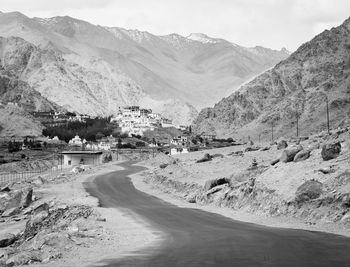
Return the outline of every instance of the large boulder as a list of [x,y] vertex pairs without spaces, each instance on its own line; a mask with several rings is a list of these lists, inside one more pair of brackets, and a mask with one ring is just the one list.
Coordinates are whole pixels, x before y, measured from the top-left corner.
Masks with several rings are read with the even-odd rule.
[[14,243],[17,239],[16,235],[15,235],[11,233],[4,233],[0,232],[0,248],[6,247],[9,246]]
[[304,161],[305,160],[309,158],[311,154],[312,153],[308,150],[303,150],[301,151],[300,151],[296,154],[294,158],[294,162]]
[[277,149],[279,150],[287,148],[288,146],[287,142],[285,140],[281,140],[281,141],[277,143]]
[[29,206],[31,204],[32,200],[33,193],[33,189],[29,187],[19,190],[9,192],[7,197],[6,198],[6,202],[4,205],[6,209],[15,208],[25,208]]
[[321,182],[313,180],[310,180],[305,182],[300,186],[299,186],[296,192],[296,195],[295,200],[300,203],[303,202],[314,199],[318,198],[322,193],[323,184]]
[[334,143],[329,143],[322,146],[321,155],[323,159],[323,160],[327,161],[335,158],[338,157],[341,151],[341,143],[339,142],[332,142]]
[[210,161],[212,160],[212,156],[211,158],[210,154],[207,153],[203,156],[204,157],[196,161],[196,163],[200,163]]
[[230,183],[230,179],[226,178],[219,178],[217,179],[207,180],[205,184],[204,189],[207,191],[219,185]]
[[285,149],[282,153],[281,157],[280,158],[280,162],[285,162],[283,163],[292,162],[297,153],[303,150],[302,146],[299,145],[299,146],[293,148],[287,149]]

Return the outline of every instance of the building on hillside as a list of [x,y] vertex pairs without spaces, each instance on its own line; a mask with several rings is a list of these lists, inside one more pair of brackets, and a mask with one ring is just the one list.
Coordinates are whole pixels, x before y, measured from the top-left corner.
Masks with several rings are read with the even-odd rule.
[[185,148],[181,148],[177,147],[179,148],[171,148],[170,150],[170,154],[173,155],[180,154],[189,153],[188,149],[184,147]]
[[212,140],[216,139],[216,135],[214,134],[210,134],[202,133],[201,136],[204,140],[212,141]]
[[171,127],[175,127],[172,121],[172,120],[166,118],[162,118],[161,123],[162,127],[165,128]]
[[111,150],[111,144],[108,142],[100,142],[98,145],[98,147],[100,150],[109,151]]
[[90,165],[97,165],[102,164],[102,155],[103,155],[102,151],[64,151],[60,153],[63,155],[63,165],[65,166],[69,166]]
[[175,137],[170,140],[170,144],[176,146],[186,146],[188,139],[186,136],[177,136],[179,137]]
[[86,143],[86,140],[85,139],[81,140],[81,138],[77,135],[69,141],[69,145],[81,146]]

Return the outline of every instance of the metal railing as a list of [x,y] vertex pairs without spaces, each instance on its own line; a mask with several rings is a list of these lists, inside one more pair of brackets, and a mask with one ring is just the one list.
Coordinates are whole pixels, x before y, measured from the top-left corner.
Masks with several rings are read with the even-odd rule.
[[59,165],[53,167],[49,169],[38,169],[29,171],[17,172],[4,172],[0,173],[0,186],[2,186],[11,183],[21,182],[30,181],[32,180],[41,174],[42,175],[56,175],[60,173],[64,170],[71,168],[66,166]]

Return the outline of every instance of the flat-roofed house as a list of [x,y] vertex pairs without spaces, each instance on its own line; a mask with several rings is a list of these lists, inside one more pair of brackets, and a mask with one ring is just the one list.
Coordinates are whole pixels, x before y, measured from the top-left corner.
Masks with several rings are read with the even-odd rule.
[[102,164],[102,158],[103,152],[101,151],[64,151],[60,153],[63,155],[63,165],[68,166],[91,165],[97,165]]

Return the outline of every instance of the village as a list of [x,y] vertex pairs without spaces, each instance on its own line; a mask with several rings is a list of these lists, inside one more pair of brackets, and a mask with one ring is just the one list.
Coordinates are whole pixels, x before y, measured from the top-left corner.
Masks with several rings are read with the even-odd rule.
[[[171,155],[181,154],[205,149],[229,146],[234,144],[233,140],[217,140],[215,135],[206,134],[198,135],[192,135],[191,126],[181,125],[173,125],[172,121],[157,113],[153,113],[151,109],[145,109],[138,106],[120,108],[116,115],[108,118],[97,118],[86,115],[69,112],[58,112],[52,111],[31,113],[34,117],[41,121],[45,128],[42,136],[9,136],[0,138],[0,173],[33,171],[39,168],[42,171],[53,169],[60,169],[77,167],[85,165],[97,165],[121,158],[138,158],[142,155],[147,156],[156,154],[160,152]],[[33,161],[38,162],[33,165]]]

